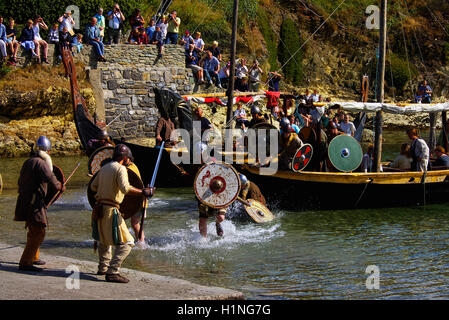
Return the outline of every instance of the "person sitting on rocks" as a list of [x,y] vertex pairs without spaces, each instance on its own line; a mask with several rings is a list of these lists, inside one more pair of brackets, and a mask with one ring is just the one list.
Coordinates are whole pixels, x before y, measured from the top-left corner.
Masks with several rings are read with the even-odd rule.
[[198,65],[199,61],[198,55],[195,49],[193,44],[190,44],[188,50],[186,50],[185,55],[186,67],[192,69],[194,76],[195,77],[198,84],[202,84],[204,81],[203,68]]
[[138,42],[139,33],[137,29],[136,27],[136,29],[132,29],[128,38],[128,44],[138,44],[138,43],[137,40]]
[[237,108],[234,113],[234,116],[236,120],[236,127],[241,127],[244,131],[248,127],[250,122],[247,118],[246,112],[244,108],[242,103],[238,103]]
[[146,44],[148,43],[147,38],[146,32],[144,28],[143,27],[138,29],[139,33],[137,42],[140,46],[142,44]]
[[72,38],[71,46],[76,48],[77,53],[80,53],[83,47],[83,35],[81,34],[76,34],[76,36]]
[[[43,20],[43,18],[38,15],[35,19],[33,23],[32,27],[34,31],[34,39],[36,50],[38,64],[40,62],[47,64],[49,64],[48,59],[47,61],[48,49],[48,44],[46,41],[42,39],[39,32],[40,32],[40,28],[43,28],[44,30],[48,30],[48,27]],[[43,54],[41,58],[40,56],[40,46],[44,47],[43,48]]]
[[229,79],[230,73],[230,62],[228,62],[224,67],[220,69],[218,76],[221,84],[223,88],[227,88],[228,86]]
[[4,17],[0,16],[0,68],[3,64],[5,60],[6,61],[7,54],[6,45],[6,39],[7,41],[6,34],[6,28],[3,24],[3,18]]
[[8,27],[4,28],[6,29],[6,47],[10,49],[11,54],[10,56],[10,60],[9,60],[11,64],[15,65],[17,62],[16,58],[19,46],[20,45],[16,38],[18,33],[17,29],[15,27],[15,22],[13,18],[10,18]]
[[98,57],[98,60],[101,61],[106,62],[106,60],[104,56],[104,46],[102,42],[100,40],[100,31],[97,25],[97,19],[93,17],[90,19],[90,23],[87,27],[86,34],[86,43],[93,46],[94,50]]
[[153,32],[153,37],[151,40],[151,44],[153,44],[157,45],[158,49],[158,58],[162,58],[163,48],[164,41],[163,34],[159,25],[157,26],[156,27],[154,34]]
[[198,31],[194,33],[194,40],[195,50],[197,50],[197,53],[200,54],[204,51],[204,48],[205,44],[201,37],[201,32],[198,32]]
[[69,32],[68,31],[67,27],[63,27],[62,31],[59,34],[59,42],[56,46],[55,44],[55,52],[59,60],[60,59],[61,61],[62,57],[62,48],[71,48],[72,40],[72,38]]
[[248,78],[247,76],[243,76],[240,80],[237,87],[236,88],[237,91],[242,92],[247,92],[249,91],[249,87]]
[[26,25],[24,29],[23,29],[19,38],[19,41],[24,49],[25,50],[31,52],[32,57],[37,57],[36,48],[34,41],[34,31],[32,27],[33,23],[33,20],[29,19],[31,20],[28,20]]
[[217,58],[213,56],[211,51],[207,51],[206,53],[207,55],[205,60],[204,61],[203,70],[204,68],[204,74],[207,80],[209,86],[213,83],[212,79],[214,79],[217,87],[222,88],[218,75],[220,67],[220,64]]
[[217,41],[213,41],[212,45],[208,50],[212,52],[213,56],[217,58],[220,62],[222,59],[222,55],[219,48],[218,47],[218,43]]
[[58,23],[55,23],[50,30],[48,36],[48,42],[49,44],[53,44],[58,45],[59,43],[59,27]]
[[187,30],[186,30],[184,35],[179,41],[181,45],[184,45],[185,50],[189,50],[189,47],[192,43],[194,46],[194,40],[192,36],[191,36],[189,31]]

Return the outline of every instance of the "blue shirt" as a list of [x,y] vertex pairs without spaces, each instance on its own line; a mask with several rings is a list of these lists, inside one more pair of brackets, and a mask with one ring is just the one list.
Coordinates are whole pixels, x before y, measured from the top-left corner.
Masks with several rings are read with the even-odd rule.
[[[186,56],[185,63],[186,61],[186,66],[191,65],[197,65],[198,63],[198,56],[196,50],[194,50],[191,52],[188,50],[186,50],[185,53],[185,58]],[[190,59],[190,57],[194,57],[196,59]]]
[[6,42],[6,27],[2,24],[0,24],[0,40],[4,40],[2,41]]
[[212,58],[210,59],[205,59],[203,68],[208,71],[214,71],[218,70],[218,67],[220,63],[216,57],[212,56]]
[[149,26],[146,30],[147,38],[151,41],[153,34],[155,31],[155,26]]
[[425,85],[420,85],[418,89],[421,92],[423,92],[422,96],[425,98],[430,97],[431,95],[431,93],[427,93],[424,91],[432,91],[431,87],[429,85],[423,86]]
[[86,29],[86,33],[87,41],[93,40],[94,39],[98,39],[100,36],[100,32],[99,28],[95,25],[96,26],[88,25]]

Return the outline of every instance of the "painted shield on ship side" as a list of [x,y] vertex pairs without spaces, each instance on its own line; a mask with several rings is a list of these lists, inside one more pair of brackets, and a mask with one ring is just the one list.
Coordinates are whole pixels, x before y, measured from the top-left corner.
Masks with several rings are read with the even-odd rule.
[[[125,220],[131,217],[137,213],[143,208],[144,203],[144,199],[143,195],[132,195],[126,194],[123,201],[120,205],[119,210]],[[136,167],[135,165],[133,166],[127,167],[128,179],[130,185],[136,188],[141,189],[144,187],[143,183],[139,176],[139,173],[134,171]],[[96,194],[91,188],[92,182],[98,173],[98,171],[91,179],[88,184],[87,193],[88,200],[92,209],[94,207],[96,202],[95,195]]]
[[88,164],[88,170],[89,174],[94,175],[99,171],[102,166],[111,160],[113,155],[114,147],[110,146],[106,146],[99,148],[93,152],[89,159]]
[[293,159],[292,164],[292,170],[295,172],[299,172],[306,168],[307,166],[310,162],[313,155],[313,149],[311,145],[310,144],[306,144],[297,150],[297,151]]
[[274,216],[268,208],[261,203],[255,200],[251,199],[247,199],[247,201],[252,205],[250,206],[244,206],[246,211],[248,214],[252,219],[253,220],[258,223],[264,223],[272,221],[274,218]]
[[362,161],[363,156],[363,152],[361,147],[357,140],[350,136],[344,135],[340,135],[331,140],[328,149],[328,153],[329,159],[334,167],[338,170],[344,172],[350,172],[356,170],[360,165]]
[[[57,201],[61,195],[61,193],[60,192],[51,204],[50,202],[53,198],[59,191],[59,189],[57,189],[53,188],[49,183],[48,187],[47,194],[44,201],[45,201],[46,206],[48,207],[53,203]],[[57,166],[53,164],[53,172],[57,179],[63,185],[65,181],[65,177],[62,170]]]
[[194,182],[194,188],[196,196],[202,203],[212,208],[223,208],[227,207],[236,200],[240,192],[241,185],[238,172],[230,165],[220,162],[207,164],[200,168],[196,175]]

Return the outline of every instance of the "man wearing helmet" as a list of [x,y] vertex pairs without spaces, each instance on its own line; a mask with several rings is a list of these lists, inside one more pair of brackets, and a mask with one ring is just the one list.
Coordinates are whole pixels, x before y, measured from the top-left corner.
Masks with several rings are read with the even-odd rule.
[[[92,182],[91,187],[95,193],[96,203],[95,207],[92,213],[92,236],[98,243],[99,260],[98,275],[106,275],[106,281],[110,282],[127,283],[128,279],[120,275],[119,270],[123,262],[129,254],[134,243],[134,239],[129,232],[125,222],[118,209],[126,194],[141,195],[147,197],[152,197],[154,190],[153,188],[145,188],[141,190],[133,187],[129,184],[126,166],[131,162],[132,156],[131,150],[125,144],[119,144],[114,149],[113,156],[113,160],[102,167]],[[112,256],[112,247],[115,247],[115,251]]]
[[303,143],[296,133],[293,130],[289,120],[287,118],[283,118],[280,123],[281,131],[279,144],[280,152],[278,159],[279,159],[279,165],[280,169],[287,170],[291,170],[291,162],[297,151],[297,150],[303,146]]
[[259,202],[266,206],[266,202],[265,198],[257,185],[253,182],[249,181],[245,175],[241,174],[239,174],[240,179],[241,183],[241,190],[239,196],[241,198],[244,200],[251,199]]
[[114,146],[114,144],[111,140],[107,132],[108,131],[102,130],[98,135],[96,139],[90,139],[88,142],[88,148],[87,152],[89,155],[91,154],[97,149],[101,147],[108,146]]
[[29,159],[25,161],[22,167],[18,181],[19,193],[16,204],[14,221],[26,221],[25,226],[28,230],[27,235],[27,242],[19,264],[19,270],[24,271],[40,271],[43,269],[33,266],[33,264],[44,265],[44,261],[39,260],[39,248],[43,241],[45,236],[45,229],[48,223],[47,218],[47,205],[45,199],[49,187],[58,190],[64,191],[65,187],[57,179],[53,172],[53,167],[51,158],[49,154],[51,149],[51,142],[44,136],[40,136],[37,141],[37,149],[32,151]]
[[255,105],[254,104],[251,108],[251,115],[252,117],[250,121],[249,122],[248,127],[251,128],[254,126],[259,123],[266,122],[265,118],[263,116],[261,111],[259,107]]

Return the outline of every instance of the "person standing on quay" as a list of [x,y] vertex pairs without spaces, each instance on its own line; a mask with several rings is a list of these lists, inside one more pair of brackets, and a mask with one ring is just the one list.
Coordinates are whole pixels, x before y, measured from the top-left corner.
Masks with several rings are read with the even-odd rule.
[[44,202],[47,195],[49,184],[54,189],[64,191],[65,187],[57,179],[53,172],[53,167],[51,158],[49,154],[51,149],[51,142],[44,136],[40,136],[37,141],[37,150],[32,152],[29,159],[25,161],[22,167],[18,181],[19,193],[16,204],[14,221],[25,221],[25,228],[28,228],[26,245],[19,263],[19,271],[42,271],[42,269],[34,266],[32,264],[45,265],[44,261],[39,260],[39,248],[44,239],[47,225],[47,204]]

